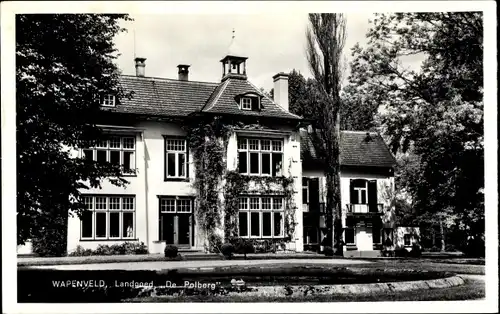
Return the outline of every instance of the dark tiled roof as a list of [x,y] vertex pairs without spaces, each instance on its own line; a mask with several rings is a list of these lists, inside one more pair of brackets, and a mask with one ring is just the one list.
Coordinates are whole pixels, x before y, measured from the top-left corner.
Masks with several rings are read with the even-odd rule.
[[157,78],[141,77],[122,75],[120,79],[120,83],[125,93],[132,93],[132,99],[122,98],[115,108],[106,108],[107,111],[135,114],[161,116],[185,116],[202,109],[206,112],[257,116],[294,119],[301,118],[286,111],[264,95],[262,99],[262,108],[260,112],[240,110],[234,96],[251,92],[263,95],[255,86],[246,80],[236,79],[228,79],[220,83],[199,82]]
[[[341,131],[340,146],[340,164],[343,166],[364,166],[391,167],[396,164],[395,160],[381,136],[375,132],[351,131]],[[301,156],[304,161],[314,161],[320,158],[318,150],[316,148],[318,145],[313,136],[306,131],[301,131]],[[369,141],[367,138],[367,132],[369,135]]]
[[[214,93],[213,97],[209,100],[203,110],[205,112],[245,115],[250,116],[269,117],[295,119],[302,119],[298,116],[290,113],[275,103],[270,99],[264,95],[252,84],[249,81],[241,79],[229,78],[222,82]],[[249,111],[239,109],[239,105],[235,99],[236,96],[244,94],[250,92],[252,92],[263,96],[261,99],[261,111]]]
[[184,81],[165,79],[144,77],[128,76],[122,75],[120,79],[120,83],[123,88],[125,93],[132,92],[132,99],[123,98],[120,102],[112,111],[124,113],[141,114],[163,116],[185,116],[193,112],[202,108],[212,94],[218,84],[192,81]]

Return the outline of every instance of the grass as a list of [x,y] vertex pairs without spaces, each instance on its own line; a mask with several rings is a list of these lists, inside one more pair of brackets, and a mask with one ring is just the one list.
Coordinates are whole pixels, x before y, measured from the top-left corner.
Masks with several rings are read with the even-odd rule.
[[190,296],[168,297],[153,297],[139,298],[124,300],[124,302],[222,302],[351,302],[396,301],[440,301],[475,300],[485,298],[485,287],[484,282],[477,280],[469,279],[465,279],[465,285],[448,288],[399,292],[381,292],[366,294],[355,294],[317,295],[293,298],[287,297],[259,297],[231,296],[230,298],[222,296]]

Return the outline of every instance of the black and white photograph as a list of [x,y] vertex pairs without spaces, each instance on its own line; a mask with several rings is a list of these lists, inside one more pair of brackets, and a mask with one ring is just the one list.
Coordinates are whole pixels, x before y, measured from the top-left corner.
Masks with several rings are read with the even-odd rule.
[[168,2],[15,2],[2,2],[2,192],[3,278],[3,300],[9,303],[5,313],[274,312],[443,312],[498,312],[498,256],[496,3],[492,1],[380,2]]

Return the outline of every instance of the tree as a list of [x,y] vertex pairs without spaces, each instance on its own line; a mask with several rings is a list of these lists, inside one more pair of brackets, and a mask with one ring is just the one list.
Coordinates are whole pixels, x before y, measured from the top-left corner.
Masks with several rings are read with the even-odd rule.
[[17,120],[17,211],[18,245],[29,239],[42,239],[50,233],[52,239],[64,236],[68,213],[80,214],[84,208],[80,201],[80,190],[100,186],[101,180],[107,177],[113,184],[121,186],[128,182],[122,176],[123,170],[119,166],[74,158],[70,148],[77,149],[92,146],[105,137],[96,125],[102,113],[100,109],[100,96],[114,94],[119,98],[124,96],[118,84],[118,69],[112,61],[116,58],[113,37],[123,30],[118,22],[130,19],[125,15],[65,14],[16,15],[16,98]]
[[346,21],[343,14],[309,14],[309,26],[306,33],[307,45],[306,52],[309,65],[314,78],[315,95],[317,108],[321,113],[314,126],[324,145],[326,187],[327,191],[326,210],[327,239],[330,238],[329,243],[333,244],[334,250],[337,255],[343,255],[342,226],[340,188],[340,169],[339,156],[340,120],[339,116],[341,104],[340,93],[340,85],[342,74],[342,52],[345,44],[346,34]]
[[[484,213],[483,176],[484,172],[483,117],[482,14],[477,12],[448,12],[444,13],[409,13],[377,15],[372,28],[367,32],[368,44],[364,49],[358,45],[354,48],[349,81],[360,91],[360,95],[378,103],[383,109],[378,119],[384,133],[389,137],[392,150],[396,153],[410,153],[418,156],[417,171],[413,171],[412,177],[402,181],[411,196],[420,221],[431,222],[441,230],[441,237],[444,241],[446,231],[454,232],[454,244],[465,248],[472,238],[476,239],[484,237]],[[413,69],[405,67],[405,60],[423,59],[422,63]]]

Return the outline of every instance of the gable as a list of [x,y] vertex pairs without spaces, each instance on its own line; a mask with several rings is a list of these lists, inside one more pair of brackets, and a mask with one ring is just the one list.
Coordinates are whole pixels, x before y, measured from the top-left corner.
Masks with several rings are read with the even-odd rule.
[[[275,103],[270,99],[264,95],[252,84],[246,80],[229,78],[222,82],[216,89],[214,93],[207,102],[202,111],[205,112],[251,116],[282,118],[293,119],[302,119],[298,116],[290,113]],[[241,110],[238,99],[245,95],[258,95],[261,99],[261,105],[259,110]]]

